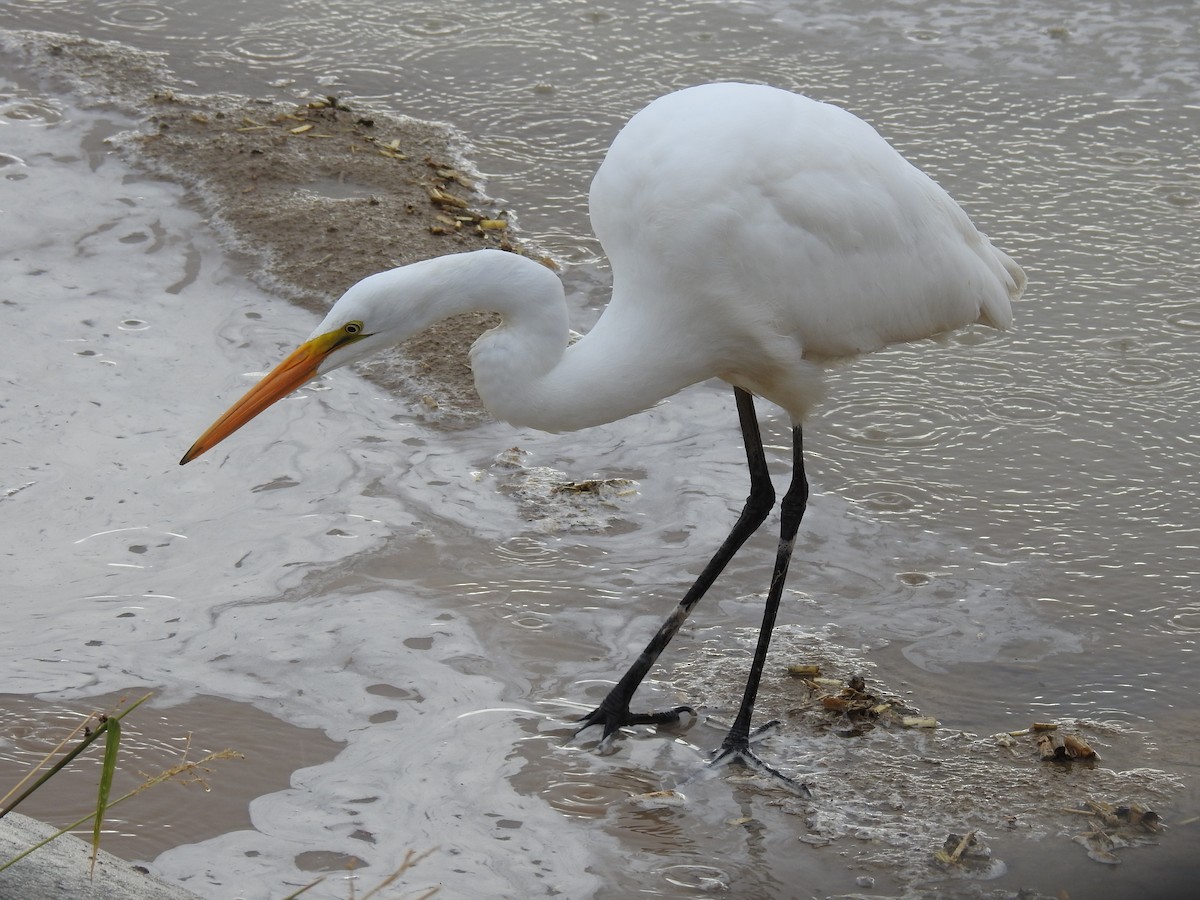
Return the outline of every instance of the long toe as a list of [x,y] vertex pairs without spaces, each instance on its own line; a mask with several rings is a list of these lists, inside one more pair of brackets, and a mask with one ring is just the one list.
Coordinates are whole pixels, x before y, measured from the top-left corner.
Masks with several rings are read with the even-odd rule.
[[678,706],[669,710],[647,713],[633,713],[628,709],[614,709],[606,707],[603,704],[578,721],[572,738],[576,737],[583,731],[593,726],[600,725],[603,729],[600,745],[607,745],[614,734],[622,727],[638,725],[661,725],[678,723],[685,712],[694,718],[697,714],[691,706]]
[[675,724],[679,722],[684,712],[695,719],[696,713],[691,706],[681,705],[668,710],[649,713],[628,713],[628,719],[624,724],[633,725],[650,724],[654,725]]
[[751,749],[748,741],[732,741],[728,738],[706,766],[710,769],[733,763],[738,763],[768,777],[789,790],[804,798],[813,798],[813,793],[810,784],[800,781],[784,774],[758,757]]

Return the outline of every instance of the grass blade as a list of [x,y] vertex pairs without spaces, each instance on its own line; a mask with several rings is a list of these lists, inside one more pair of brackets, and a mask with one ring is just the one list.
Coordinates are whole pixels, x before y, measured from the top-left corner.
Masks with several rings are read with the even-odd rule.
[[103,815],[108,805],[109,797],[116,768],[121,734],[120,720],[114,717],[106,720],[106,735],[105,750],[99,784],[96,811],[93,826],[92,851],[90,872],[94,872],[94,868],[99,849]]

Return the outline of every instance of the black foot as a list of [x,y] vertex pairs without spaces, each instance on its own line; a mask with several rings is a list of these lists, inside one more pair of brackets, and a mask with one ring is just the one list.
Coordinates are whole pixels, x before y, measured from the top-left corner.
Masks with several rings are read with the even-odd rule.
[[682,714],[686,713],[696,717],[695,710],[688,706],[679,706],[669,710],[650,713],[631,713],[628,708],[615,709],[602,704],[579,721],[572,737],[576,737],[587,728],[597,725],[603,726],[603,733],[598,746],[602,749],[606,747],[619,729],[626,726],[675,724],[679,722]]
[[760,736],[780,724],[778,720],[772,720],[744,737],[728,735],[720,748],[706,766],[710,769],[736,762],[767,776],[791,791],[805,798],[812,798],[813,794],[810,785],[787,776],[758,757],[750,748],[750,740]]

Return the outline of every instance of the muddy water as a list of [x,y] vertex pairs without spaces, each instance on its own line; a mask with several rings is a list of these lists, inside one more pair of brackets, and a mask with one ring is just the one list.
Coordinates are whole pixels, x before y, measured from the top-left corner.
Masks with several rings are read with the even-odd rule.
[[[325,734],[309,759],[310,732],[280,730],[275,753],[251,752],[250,771],[291,771],[290,787],[246,791],[250,820],[216,828],[200,806],[135,854],[209,897],[278,897],[334,868],[315,896],[348,896],[338,865],[358,859],[363,891],[400,865],[405,849],[439,848],[405,878],[411,890],[441,883],[444,896],[689,896],[724,885],[740,897],[1015,889],[1098,897],[1167,896],[1195,869],[1196,589],[1197,254],[1200,34],[1191,3],[1150,3],[1121,18],[1109,4],[705,3],[589,5],[568,0],[545,4],[203,3],[9,4],[6,25],[78,32],[169,53],[172,68],[203,90],[288,97],[310,89],[372,99],[400,112],[452,122],[471,136],[490,192],[516,211],[525,230],[566,261],[577,327],[587,328],[602,304],[606,275],[586,222],[586,181],[619,123],[651,97],[687,83],[731,77],[768,81],[841,103],[868,119],[952,192],[1031,276],[1014,333],[981,332],[879,354],[834,374],[832,399],[806,429],[816,492],[794,569],[777,662],[813,660],[867,672],[943,723],[939,732],[836,739],[796,713],[805,693],[771,678],[762,709],[790,722],[763,750],[791,771],[814,771],[821,802],[805,805],[732,776],[694,784],[686,807],[644,808],[625,798],[689,775],[721,730],[706,721],[677,737],[638,735],[604,758],[562,743],[564,720],[598,698],[719,540],[743,489],[729,398],[720,386],[700,386],[637,418],[579,436],[550,437],[491,425],[447,435],[422,424],[418,409],[343,372],[280,407],[211,460],[178,470],[178,452],[248,381],[310,329],[313,317],[255,289],[177,186],[148,179],[108,152],[102,138],[130,124],[78,109],[25,77],[4,87],[3,137],[3,527],[7,604],[0,691],[64,702],[113,691],[155,690],[166,716],[201,694],[232,702],[194,715],[220,733],[260,733],[258,713]],[[758,540],[685,632],[646,697],[728,715],[744,668],[772,540]],[[1148,802],[1178,827],[1104,867],[1070,838],[1084,829],[1055,810],[1087,799]],[[1079,721],[1105,757],[1095,768],[1051,771],[974,737],[1049,719]],[[547,501],[537,468],[635,480],[638,490],[580,509]],[[1003,866],[948,876],[926,862],[948,832],[980,828]],[[786,421],[764,409],[777,471],[784,472]]]

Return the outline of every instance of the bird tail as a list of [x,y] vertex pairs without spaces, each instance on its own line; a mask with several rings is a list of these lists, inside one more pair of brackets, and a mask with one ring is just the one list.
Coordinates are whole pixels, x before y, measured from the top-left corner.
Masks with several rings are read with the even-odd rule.
[[989,242],[987,246],[987,261],[1003,290],[992,293],[983,300],[979,321],[983,324],[1005,331],[1012,324],[1013,314],[1011,304],[1021,296],[1026,286],[1027,280],[1025,273],[1014,260]]

